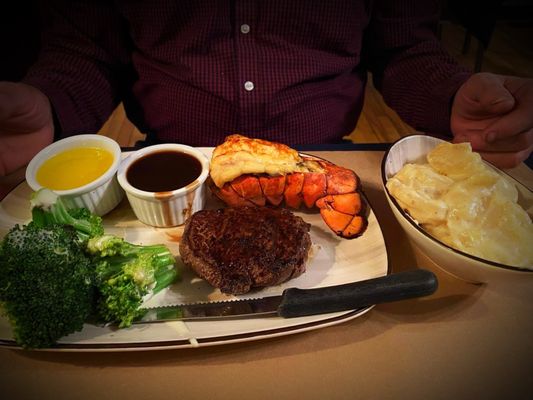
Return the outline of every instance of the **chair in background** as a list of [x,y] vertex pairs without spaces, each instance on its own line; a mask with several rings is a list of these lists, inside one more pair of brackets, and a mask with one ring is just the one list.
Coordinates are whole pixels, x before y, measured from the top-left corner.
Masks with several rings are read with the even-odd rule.
[[445,0],[443,3],[442,19],[455,21],[465,28],[465,36],[462,49],[463,55],[469,51],[472,36],[477,39],[478,45],[476,52],[474,70],[477,72],[481,71],[484,53],[489,46],[494,31],[499,21],[520,21],[533,20],[533,0]]

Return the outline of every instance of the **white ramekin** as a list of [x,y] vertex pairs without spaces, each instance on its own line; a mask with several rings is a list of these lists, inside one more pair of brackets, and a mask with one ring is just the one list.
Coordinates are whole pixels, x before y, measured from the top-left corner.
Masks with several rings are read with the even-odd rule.
[[[182,225],[190,215],[204,207],[206,199],[206,187],[205,182],[209,173],[209,160],[201,151],[190,146],[178,144],[160,144],[146,147],[136,151],[123,160],[118,171],[118,181],[126,193],[129,202],[137,218],[145,224],[157,227],[169,227]],[[162,151],[174,151],[186,153],[196,158],[201,164],[202,169],[199,177],[185,187],[170,191],[158,193],[140,190],[132,186],[126,178],[129,166],[138,159],[147,155]],[[172,174],[174,170],[166,172]]]
[[37,182],[36,177],[37,171],[46,160],[63,151],[74,148],[86,146],[89,147],[98,147],[109,151],[113,156],[113,163],[105,173],[95,180],[85,185],[73,189],[65,190],[54,190],[54,192],[61,196],[68,207],[84,207],[88,209],[93,213],[101,216],[106,214],[118,205],[123,197],[124,193],[117,180],[116,173],[120,164],[121,158],[121,149],[117,142],[112,139],[105,136],[93,134],[85,134],[68,137],[53,143],[41,150],[30,162],[26,170],[25,176],[28,184],[34,191],[40,190],[43,186]]

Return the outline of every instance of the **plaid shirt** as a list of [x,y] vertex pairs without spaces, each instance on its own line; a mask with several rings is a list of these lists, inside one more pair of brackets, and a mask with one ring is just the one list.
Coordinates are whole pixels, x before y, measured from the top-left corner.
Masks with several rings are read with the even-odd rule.
[[172,141],[195,145],[217,145],[229,134],[236,133],[294,144],[336,142],[355,128],[363,103],[367,71],[372,71],[376,86],[381,90],[386,102],[407,122],[419,129],[439,133],[449,132],[449,110],[453,94],[469,75],[442,48],[433,32],[439,16],[438,1],[419,0],[391,1],[260,0],[134,1],[87,1],[47,3],[42,55],[25,78],[26,82],[39,88],[50,97],[63,136],[97,131],[120,101],[124,101],[128,116],[143,132],[152,134],[162,141]]

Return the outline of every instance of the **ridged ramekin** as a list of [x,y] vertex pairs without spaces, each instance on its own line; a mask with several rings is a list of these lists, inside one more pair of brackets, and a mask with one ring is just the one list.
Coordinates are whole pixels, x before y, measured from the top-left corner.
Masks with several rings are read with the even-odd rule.
[[[187,218],[195,212],[203,209],[206,199],[206,187],[205,182],[209,173],[209,160],[200,150],[186,145],[176,144],[160,144],[146,147],[136,151],[122,161],[117,174],[119,183],[125,191],[130,204],[137,218],[144,224],[157,227],[172,227],[184,224]],[[174,151],[188,154],[196,158],[201,163],[201,173],[195,180],[186,186],[172,191],[158,192],[153,192],[141,190],[131,185],[127,178],[127,170],[133,162],[146,155],[165,151]],[[172,170],[166,173],[173,173]]]
[[25,176],[28,184],[35,192],[43,187],[36,179],[36,173],[44,162],[53,156],[63,151],[84,146],[91,147],[98,147],[109,151],[113,156],[113,163],[105,173],[93,181],[87,184],[73,189],[65,190],[53,190],[56,194],[60,195],[68,207],[84,207],[88,209],[93,213],[102,216],[109,212],[118,205],[124,196],[124,192],[118,183],[116,174],[121,161],[121,149],[117,142],[110,138],[105,136],[94,134],[85,134],[68,137],[55,142],[41,150],[30,162],[26,170]]

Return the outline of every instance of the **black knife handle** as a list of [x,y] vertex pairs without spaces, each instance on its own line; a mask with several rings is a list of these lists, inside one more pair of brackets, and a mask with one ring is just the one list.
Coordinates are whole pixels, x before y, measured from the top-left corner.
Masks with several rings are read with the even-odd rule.
[[431,271],[420,269],[391,274],[377,278],[341,285],[310,289],[288,288],[283,293],[283,298],[278,309],[278,314],[282,317],[287,318],[318,314],[356,309],[376,304],[429,295],[435,292],[438,286],[438,280]]

